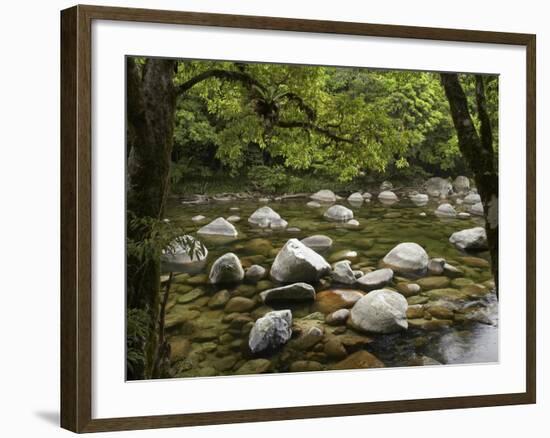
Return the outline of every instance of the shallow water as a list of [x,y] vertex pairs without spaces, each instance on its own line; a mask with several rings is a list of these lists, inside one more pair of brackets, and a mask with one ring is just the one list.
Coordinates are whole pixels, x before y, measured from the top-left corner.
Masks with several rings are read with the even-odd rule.
[[[227,289],[231,296],[241,295],[257,300],[255,308],[246,312],[241,326],[230,319],[223,309],[210,309],[206,303],[217,291],[228,288],[209,285],[206,276],[213,261],[226,252],[234,252],[241,260],[245,268],[251,264],[260,264],[268,270],[277,252],[289,238],[302,238],[316,234],[323,234],[333,238],[333,247],[322,255],[330,262],[336,261],[335,254],[342,250],[357,251],[358,257],[352,261],[354,268],[377,267],[380,259],[398,243],[412,241],[424,247],[431,258],[442,257],[449,263],[464,270],[464,277],[478,284],[492,279],[489,266],[470,266],[460,258],[466,256],[447,241],[454,231],[484,225],[483,218],[473,216],[468,219],[441,219],[432,214],[438,204],[433,200],[423,207],[417,207],[401,193],[399,202],[387,207],[374,200],[355,207],[343,199],[340,204],[352,209],[361,226],[354,229],[328,221],[322,216],[327,207],[307,208],[307,198],[264,203],[253,200],[184,205],[177,200],[171,200],[165,217],[195,237],[199,228],[217,217],[240,216],[241,220],[234,224],[240,234],[236,239],[223,241],[201,237],[209,252],[206,267],[197,275],[180,274],[172,288],[167,315],[168,335],[174,354],[172,369],[174,377],[232,375],[246,362],[258,357],[270,359],[269,372],[288,372],[292,363],[298,360],[306,360],[321,364],[322,369],[329,369],[340,361],[324,354],[321,344],[299,354],[282,349],[254,356],[247,350],[248,332],[253,321],[269,310],[258,299],[259,291],[273,286],[264,280],[260,286],[246,285]],[[420,328],[411,327],[405,332],[389,335],[368,335],[370,341],[360,346],[348,347],[348,352],[363,348],[372,353],[387,366],[406,366],[428,364],[423,358],[427,357],[444,364],[491,362],[498,360],[498,308],[493,292],[463,299],[452,304],[457,306],[457,317],[451,326]],[[289,222],[288,228],[297,227],[299,232],[262,230],[247,223],[247,218],[258,208],[267,204]],[[317,310],[315,303],[281,304],[276,308],[291,308],[295,322]],[[362,335],[344,326],[340,328],[324,325],[326,335]],[[206,220],[197,225],[190,219],[196,215],[205,215]],[[479,313],[481,318],[462,318],[458,315]],[[475,253],[475,257],[489,260],[488,253]],[[188,293],[198,288],[200,292],[194,300]],[[325,285],[316,287],[317,291],[327,289]],[[454,206],[459,211],[465,211],[461,206]],[[263,368],[251,372],[265,372]]]

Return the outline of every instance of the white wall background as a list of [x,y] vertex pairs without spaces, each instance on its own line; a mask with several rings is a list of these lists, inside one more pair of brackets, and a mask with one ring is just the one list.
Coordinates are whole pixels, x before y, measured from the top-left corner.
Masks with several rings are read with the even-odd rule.
[[[0,18],[1,48],[0,83],[0,225],[0,413],[0,431],[3,436],[68,436],[69,432],[58,429],[59,377],[59,36],[59,10],[74,5],[71,1],[57,0],[44,1],[29,0],[4,2]],[[543,349],[550,325],[544,318],[547,301],[544,294],[549,279],[543,277],[545,264],[544,245],[550,243],[548,230],[541,224],[550,220],[548,207],[543,198],[548,179],[543,173],[550,155],[541,146],[548,140],[549,128],[542,123],[549,118],[550,89],[544,80],[550,76],[550,67],[547,59],[550,34],[544,2],[533,0],[519,2],[466,0],[451,2],[416,0],[359,2],[355,0],[318,0],[314,2],[283,0],[264,2],[248,0],[113,0],[106,2],[88,1],[95,4],[306,18],[537,33],[538,115],[538,305],[538,370],[538,405],[532,406],[507,407],[251,424],[108,434],[104,436],[130,436],[167,437],[172,436],[205,437],[217,434],[229,437],[260,434],[264,437],[312,435],[326,437],[347,434],[418,437],[443,434],[448,438],[470,436],[514,437],[520,435],[543,436],[550,407],[550,386],[543,372],[550,362],[550,348]]]

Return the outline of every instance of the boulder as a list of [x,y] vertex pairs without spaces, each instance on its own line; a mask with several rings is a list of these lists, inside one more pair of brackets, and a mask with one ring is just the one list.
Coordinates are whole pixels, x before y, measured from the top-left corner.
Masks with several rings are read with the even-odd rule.
[[310,196],[310,200],[311,199],[315,201],[328,203],[335,202],[336,202],[337,199],[335,194],[330,190],[324,189],[325,190],[321,190]]
[[324,217],[330,220],[335,221],[344,222],[353,219],[353,211],[343,206],[339,205],[334,205],[325,210]]
[[254,353],[260,352],[270,348],[276,348],[284,344],[290,340],[292,333],[292,315],[290,310],[281,310],[269,312],[255,322],[249,334],[249,339],[248,343],[250,350]]
[[280,215],[271,208],[267,206],[263,206],[258,209],[248,218],[248,222],[253,225],[258,226],[265,227],[270,226],[273,221],[281,219]]
[[277,219],[274,219],[270,221],[270,228],[274,230],[281,230],[285,229],[288,225],[288,222],[285,220],[281,218]]
[[356,279],[352,269],[351,270],[351,265],[350,261],[346,260],[342,260],[335,263],[333,267],[332,276],[332,280],[336,283],[347,285],[353,285],[356,281]]
[[[161,255],[161,268],[162,272],[183,272],[191,274],[195,274],[201,271],[205,266],[208,253],[207,248],[191,237],[189,236],[184,239],[182,238],[175,239],[168,247],[164,249]],[[193,245],[195,251],[191,251]],[[201,252],[197,250],[202,249]]]
[[438,177],[435,177],[428,179],[425,185],[427,194],[433,197],[446,197],[452,193],[452,184],[446,179]]
[[467,193],[470,189],[470,183],[469,179],[465,176],[457,176],[453,182],[453,188],[455,192],[460,194],[463,193]]
[[266,276],[266,269],[263,267],[259,265],[252,265],[246,270],[245,275],[246,280],[252,283],[256,283],[261,280]]
[[292,284],[265,290],[260,293],[260,296],[264,303],[269,303],[281,301],[300,301],[315,300],[315,288],[307,283],[299,282]]
[[383,258],[382,263],[385,267],[391,268],[393,271],[406,276],[412,276],[412,277],[425,275],[429,261],[428,255],[424,249],[418,244],[411,242],[405,242],[397,245]]
[[217,259],[212,265],[209,276],[209,281],[214,284],[223,283],[234,283],[242,281],[244,277],[244,271],[238,257],[233,253],[226,253]]
[[429,196],[425,194],[421,194],[417,193],[417,194],[412,195],[409,197],[412,202],[417,206],[423,206],[427,204],[429,200]]
[[392,269],[384,268],[370,272],[364,275],[357,280],[358,286],[362,289],[368,291],[382,288],[391,282],[394,274]]
[[312,235],[314,236],[309,236],[301,240],[302,243],[314,251],[319,252],[324,252],[329,250],[332,246],[333,242],[331,238],[327,236],[323,235]]
[[480,216],[484,216],[484,210],[483,205],[480,201],[479,203],[473,204],[469,209],[469,213],[473,215]]
[[465,251],[477,251],[484,250],[488,249],[487,238],[485,228],[481,227],[474,227],[476,228],[467,229],[457,232],[453,233],[449,239],[449,242],[456,246],[459,249]]
[[435,211],[435,215],[441,217],[454,217],[458,214],[454,208],[451,204],[447,203],[443,203],[438,206],[438,207]]
[[379,192],[378,199],[381,201],[393,202],[398,201],[398,197],[397,196],[394,192],[387,190],[380,193]]
[[288,283],[301,282],[316,282],[324,275],[328,274],[332,269],[327,261],[320,255],[296,239],[290,239],[278,253],[272,265],[270,273],[271,277],[276,281]]
[[476,204],[481,202],[481,198],[479,194],[470,192],[467,196],[464,197],[463,202],[467,204]]
[[202,235],[220,236],[227,237],[235,237],[239,234],[236,229],[232,224],[222,217],[217,218],[208,224],[200,228],[197,232],[197,234]]
[[350,322],[353,327],[362,331],[377,333],[392,333],[407,329],[408,326],[406,314],[408,306],[407,300],[399,293],[385,289],[379,289],[369,293],[359,300],[352,308],[350,314]]
[[364,200],[363,196],[360,192],[356,192],[352,194],[346,199],[351,203],[354,204],[360,204],[364,202]]

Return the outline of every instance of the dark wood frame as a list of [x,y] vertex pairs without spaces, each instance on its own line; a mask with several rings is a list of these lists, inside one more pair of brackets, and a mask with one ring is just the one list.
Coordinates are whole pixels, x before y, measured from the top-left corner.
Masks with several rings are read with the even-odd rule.
[[[80,5],[61,11],[61,426],[75,432],[88,432],[295,419],[372,414],[536,403],[536,393],[536,155],[535,144],[536,78],[535,73],[536,35],[526,34],[341,22],[250,16],[88,6]],[[92,398],[91,237],[91,179],[92,175],[91,136],[91,20],[111,20],[306,32],[501,44],[525,46],[527,54],[526,73],[527,131],[527,238],[526,253],[527,257],[526,392],[505,394],[297,407],[119,418],[91,419]]]

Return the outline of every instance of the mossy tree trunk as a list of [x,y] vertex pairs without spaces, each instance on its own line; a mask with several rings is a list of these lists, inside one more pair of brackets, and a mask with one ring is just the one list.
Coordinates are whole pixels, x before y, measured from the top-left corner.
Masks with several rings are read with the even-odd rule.
[[[173,81],[176,61],[160,59],[149,59],[140,68],[132,58],[127,58],[127,156],[128,160],[127,173],[127,214],[134,217],[158,220],[162,218],[167,194],[173,136],[176,96]],[[144,378],[156,377],[152,375],[157,349],[157,327],[159,312],[160,280],[160,264],[158,256],[154,254],[139,258],[128,253],[127,268],[127,307],[145,310],[150,318],[150,337],[146,341],[145,364],[145,375],[139,377]],[[128,239],[139,242],[147,238],[151,230],[145,224],[141,226],[127,226]]]
[[486,221],[486,230],[491,260],[492,271],[497,288],[497,297],[498,295],[498,175],[495,163],[495,157],[491,124],[487,110],[483,76],[476,75],[476,87],[475,91],[476,103],[480,125],[478,134],[469,110],[467,98],[461,85],[457,74],[446,73],[441,75],[441,80],[449,103],[454,126],[456,130],[461,153],[468,163],[474,175],[474,179],[484,207],[484,214]]

